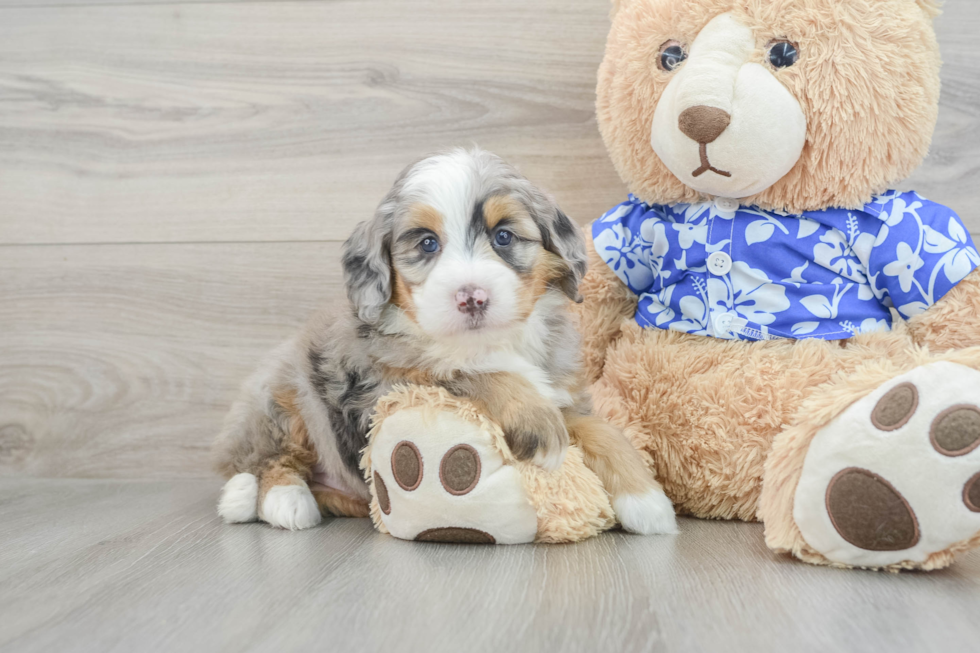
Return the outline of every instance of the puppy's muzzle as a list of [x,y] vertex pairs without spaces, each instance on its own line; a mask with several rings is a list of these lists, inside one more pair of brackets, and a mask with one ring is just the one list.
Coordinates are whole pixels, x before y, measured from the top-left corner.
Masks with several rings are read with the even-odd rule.
[[471,285],[467,285],[460,288],[455,295],[458,310],[464,314],[473,315],[477,315],[482,314],[486,310],[489,303],[489,297],[487,292],[482,288]]

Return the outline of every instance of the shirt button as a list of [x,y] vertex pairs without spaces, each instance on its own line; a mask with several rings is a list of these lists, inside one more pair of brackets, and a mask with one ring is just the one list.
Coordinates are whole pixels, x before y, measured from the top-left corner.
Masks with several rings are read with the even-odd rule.
[[718,197],[715,201],[715,205],[720,211],[727,212],[735,212],[740,206],[739,201],[735,199]]
[[729,273],[732,267],[732,259],[728,254],[722,251],[712,253],[707,260],[708,269],[713,275],[721,276]]
[[734,313],[722,313],[717,316],[714,321],[715,325],[715,330],[717,334],[722,335],[728,334],[730,331],[731,325],[735,317]]

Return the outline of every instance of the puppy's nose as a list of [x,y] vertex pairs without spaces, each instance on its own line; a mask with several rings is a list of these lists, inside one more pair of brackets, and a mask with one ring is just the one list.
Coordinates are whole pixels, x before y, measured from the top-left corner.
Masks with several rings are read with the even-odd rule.
[[455,295],[458,310],[463,313],[474,314],[479,313],[485,310],[488,303],[488,294],[484,289],[471,285],[467,285],[460,288]]
[[727,128],[731,121],[731,116],[725,111],[721,109],[704,105],[697,105],[684,110],[679,117],[678,124],[680,131],[700,144],[707,144],[716,140]]

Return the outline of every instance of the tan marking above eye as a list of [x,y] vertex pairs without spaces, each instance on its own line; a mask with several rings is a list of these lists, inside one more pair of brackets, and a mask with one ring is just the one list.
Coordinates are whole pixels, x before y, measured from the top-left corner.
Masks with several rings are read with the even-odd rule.
[[507,195],[497,195],[489,198],[484,202],[483,209],[484,222],[488,230],[494,229],[502,220],[508,219],[507,229],[526,240],[540,240],[540,232],[524,205],[514,198]]
[[418,228],[427,229],[431,231],[438,236],[442,237],[444,221],[442,214],[436,209],[430,205],[419,203],[415,203],[410,209],[404,227],[405,231]]

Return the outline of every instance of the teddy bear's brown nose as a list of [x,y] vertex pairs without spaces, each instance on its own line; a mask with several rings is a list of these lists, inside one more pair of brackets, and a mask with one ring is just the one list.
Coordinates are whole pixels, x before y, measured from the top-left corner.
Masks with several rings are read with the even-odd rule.
[[697,105],[684,110],[679,117],[678,124],[680,131],[700,144],[706,144],[715,141],[727,128],[731,121],[730,115],[724,110],[714,107],[703,105]]

